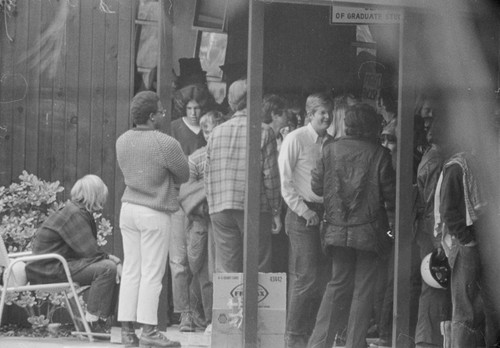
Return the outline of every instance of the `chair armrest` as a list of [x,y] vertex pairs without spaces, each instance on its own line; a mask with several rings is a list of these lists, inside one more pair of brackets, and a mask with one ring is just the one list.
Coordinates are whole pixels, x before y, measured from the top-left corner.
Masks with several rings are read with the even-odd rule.
[[11,261],[9,265],[5,271],[5,274],[7,274],[7,278],[4,282],[8,282],[8,278],[10,277],[11,271],[13,267],[16,263],[23,262],[28,262],[49,259],[57,259],[62,264],[67,277],[71,284],[73,284],[72,278],[69,269],[67,261],[64,257],[58,254],[54,253],[47,253],[49,254],[44,254],[32,255],[22,256],[11,259]]
[[46,254],[39,254],[35,255],[31,254],[26,255],[17,257],[11,260],[11,264],[18,262],[26,262],[42,260],[47,259],[58,259],[63,265],[67,265],[67,263],[66,259],[62,256],[58,254],[54,253],[50,253]]
[[16,258],[25,256],[29,256],[32,255],[32,251],[24,251],[26,252],[22,252],[10,253],[7,255],[9,259]]

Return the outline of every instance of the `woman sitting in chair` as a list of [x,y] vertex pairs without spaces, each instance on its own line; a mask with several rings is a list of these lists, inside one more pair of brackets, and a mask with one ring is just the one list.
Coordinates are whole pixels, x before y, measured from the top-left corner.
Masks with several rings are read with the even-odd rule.
[[[33,239],[32,246],[33,254],[57,253],[67,260],[72,279],[80,285],[90,285],[85,318],[89,324],[92,331],[98,333],[105,333],[104,323],[107,318],[112,313],[114,291],[121,272],[121,260],[117,257],[101,250],[97,243],[97,227],[92,213],[102,209],[107,198],[108,190],[103,181],[96,175],[86,175],[75,183],[71,191],[71,200],[62,208],[50,215],[37,230]],[[30,262],[26,267],[27,278],[32,284],[62,281],[66,281],[65,273],[62,264],[57,260],[51,259]]]

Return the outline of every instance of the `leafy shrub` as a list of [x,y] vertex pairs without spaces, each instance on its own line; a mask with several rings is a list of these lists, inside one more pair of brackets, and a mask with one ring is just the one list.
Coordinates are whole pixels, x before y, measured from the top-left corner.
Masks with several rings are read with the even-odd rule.
[[3,11],[4,11],[6,15],[11,16],[15,13],[17,5],[17,0],[0,0],[0,12]]
[[56,201],[56,195],[64,190],[60,185],[59,181],[51,183],[39,179],[35,176],[24,171],[19,177],[20,183],[13,183],[8,187],[0,187],[0,235],[3,239],[9,252],[14,252],[31,251],[31,242],[36,230],[52,212],[57,210],[65,204]]
[[[57,200],[57,195],[64,190],[59,181],[49,182],[41,180],[36,176],[23,171],[19,178],[21,183],[13,183],[8,187],[0,186],[0,236],[4,241],[9,252],[20,252],[31,251],[31,246],[32,239],[37,229],[51,213],[63,207],[65,203]],[[14,304],[24,309],[29,316],[28,321],[35,329],[47,326],[52,320],[53,314],[60,308],[66,307],[62,297],[64,294],[36,291],[8,294],[6,304],[10,305]],[[97,245],[104,246],[107,242],[106,237],[112,234],[112,227],[109,221],[103,217],[101,213],[93,213],[97,226]],[[84,301],[80,297],[80,302]]]

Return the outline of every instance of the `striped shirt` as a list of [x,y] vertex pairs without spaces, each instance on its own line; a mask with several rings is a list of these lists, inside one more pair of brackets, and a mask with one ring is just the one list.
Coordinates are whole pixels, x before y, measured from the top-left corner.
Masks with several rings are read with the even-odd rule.
[[126,187],[121,202],[127,202],[148,207],[155,210],[167,212],[176,212],[180,207],[177,199],[180,184],[189,180],[189,168],[187,159],[178,141],[168,135],[155,130],[144,130],[135,128],[124,133],[118,139],[116,145],[117,160],[124,177]]
[[[246,110],[241,110],[233,115],[231,119],[214,128],[208,142],[205,169],[205,185],[210,215],[228,209],[244,210],[246,175],[247,117]],[[261,181],[261,212],[270,212],[274,213],[279,212],[281,201],[279,173],[277,159],[277,149],[276,138],[270,126],[262,123],[261,130],[261,170],[262,174]]]
[[198,149],[190,155],[188,159],[190,172],[190,181],[194,181],[203,180],[204,176],[204,172],[206,159],[206,146],[205,146]]

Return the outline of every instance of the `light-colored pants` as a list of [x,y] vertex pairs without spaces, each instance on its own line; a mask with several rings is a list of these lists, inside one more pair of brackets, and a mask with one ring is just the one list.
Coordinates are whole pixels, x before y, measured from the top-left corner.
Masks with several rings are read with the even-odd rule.
[[158,321],[157,314],[160,294],[162,287],[162,279],[165,272],[168,253],[168,245],[171,220],[171,214],[154,210],[144,206],[123,202],[120,214],[120,227],[123,240],[124,260],[120,290],[118,316],[118,321],[133,321],[144,324],[157,325]]
[[172,281],[172,293],[174,309],[174,312],[179,313],[189,311],[190,307],[189,293],[188,289],[191,281],[191,276],[187,254],[187,232],[188,220],[182,209],[179,209],[178,211],[172,214],[169,247],[168,251],[170,256],[169,259]]

